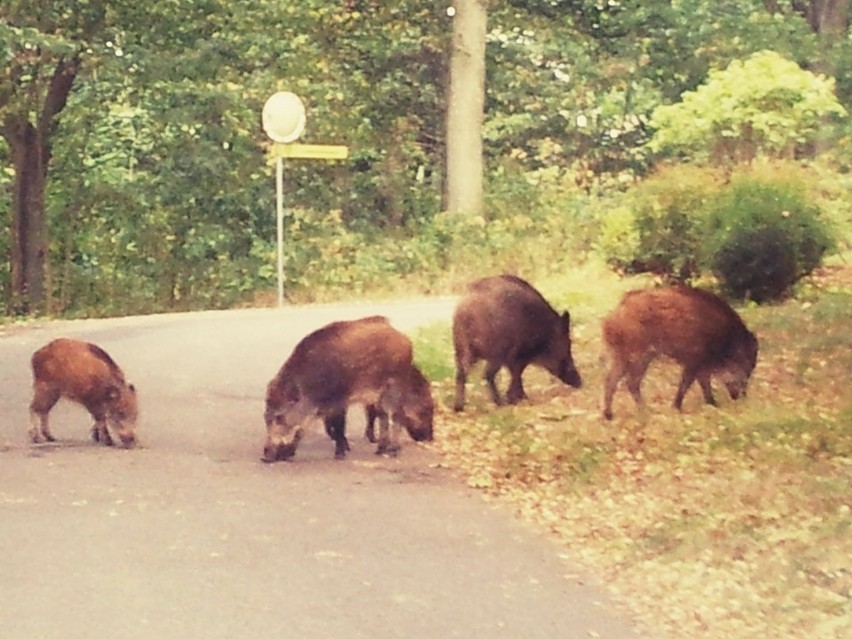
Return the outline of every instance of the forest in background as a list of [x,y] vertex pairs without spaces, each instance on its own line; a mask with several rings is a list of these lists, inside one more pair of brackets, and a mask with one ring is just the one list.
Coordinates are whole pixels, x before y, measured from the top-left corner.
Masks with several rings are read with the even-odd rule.
[[[545,277],[593,255],[608,214],[644,180],[685,162],[727,178],[753,164],[757,156],[807,169],[815,198],[826,198],[831,218],[849,225],[852,77],[849,1],[690,0],[653,3],[613,0],[506,0],[488,2],[484,143],[486,166],[486,216],[446,215],[443,205],[447,71],[452,18],[444,5],[404,0],[392,4],[366,0],[277,2],[203,0],[148,4],[128,1],[10,0],[0,8],[0,132],[0,225],[11,228],[16,179],[12,141],[21,122],[33,121],[60,67],[73,74],[73,87],[50,129],[44,156],[48,302],[40,312],[70,316],[109,315],[234,306],[271,298],[275,276],[275,192],[259,115],[264,101],[277,90],[295,91],[307,105],[306,143],[347,144],[351,154],[345,162],[286,161],[285,293],[292,300],[306,300],[395,288],[424,292],[449,287],[469,276],[500,268]],[[697,139],[665,148],[653,145],[658,107],[679,104],[713,74],[767,50],[831,80],[840,111],[781,143],[721,145]],[[0,235],[0,315],[21,311],[13,292],[12,232]],[[743,131],[720,131],[716,141],[743,141]],[[689,120],[670,125],[690,135]],[[724,100],[708,108],[725,112]]]
[[[494,411],[480,381],[471,379],[468,411],[449,410],[454,385],[449,325],[429,326],[413,337],[419,364],[432,382],[441,429],[434,445],[469,484],[542,527],[565,547],[566,556],[599,577],[656,637],[847,637],[852,599],[849,402],[852,217],[852,47],[849,0],[670,0],[505,0],[488,2],[485,126],[486,214],[443,211],[446,91],[451,22],[446,3],[358,1],[175,0],[151,3],[89,0],[3,0],[0,11],[0,215],[0,311],[0,323],[25,312],[12,292],[12,217],[17,177],[11,139],[35,121],[55,79],[74,76],[73,89],[50,127],[45,160],[48,268],[46,307],[28,312],[70,317],[131,314],[271,303],[275,287],[275,181],[259,116],[265,99],[278,90],[295,91],[308,105],[307,143],[346,144],[351,154],[345,163],[287,162],[286,294],[291,301],[453,290],[474,277],[506,269],[530,278],[557,308],[571,308],[575,355],[585,389],[562,393],[546,373],[531,367],[525,381],[532,401]],[[654,368],[644,387],[649,410],[640,412],[624,392],[615,423],[603,423],[598,402],[603,373],[599,325],[623,291],[654,282],[648,274],[626,274],[666,258],[668,270],[694,275],[688,256],[704,238],[692,220],[714,199],[733,217],[769,202],[769,214],[786,222],[802,214],[824,218],[834,231],[829,267],[801,280],[793,296],[778,304],[737,306],[762,343],[748,399],[704,408],[694,390],[680,414],[668,406],[677,381],[675,366]]]

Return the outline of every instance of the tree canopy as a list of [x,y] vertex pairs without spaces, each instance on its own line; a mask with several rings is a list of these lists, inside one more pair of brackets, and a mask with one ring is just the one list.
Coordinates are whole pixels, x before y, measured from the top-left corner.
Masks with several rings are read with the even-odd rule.
[[722,163],[749,160],[759,153],[774,155],[792,155],[796,148],[812,142],[827,118],[845,115],[846,111],[839,103],[835,94],[834,80],[804,70],[793,62],[772,51],[761,51],[744,60],[734,60],[725,70],[710,70],[707,82],[695,90],[684,93],[680,102],[669,105],[661,105],[653,112],[651,123],[656,132],[651,144],[654,149],[679,149],[714,158]]
[[[300,94],[309,112],[304,142],[346,144],[351,150],[347,163],[288,163],[285,175],[290,234],[305,241],[288,246],[288,282],[298,286],[331,249],[315,238],[357,230],[386,234],[412,233],[441,213],[447,143],[445,129],[452,20],[445,6],[406,0],[390,4],[369,0],[278,2],[203,0],[144,3],[121,0],[7,0],[0,9],[0,221],[11,233],[0,236],[0,288],[7,312],[28,310],[20,301],[33,292],[22,283],[41,285],[47,304],[29,310],[117,312],[225,305],[266,284],[271,276],[274,196],[260,121],[262,102],[278,89]],[[762,50],[773,51],[794,65],[836,79],[836,99],[847,109],[852,101],[849,3],[741,0],[647,3],[631,0],[507,0],[488,3],[484,121],[486,217],[518,188],[526,194],[545,174],[589,192],[607,192],[643,175],[658,159],[648,143],[655,131],[654,111],[702,90],[718,73]],[[845,142],[843,118],[833,139]]]

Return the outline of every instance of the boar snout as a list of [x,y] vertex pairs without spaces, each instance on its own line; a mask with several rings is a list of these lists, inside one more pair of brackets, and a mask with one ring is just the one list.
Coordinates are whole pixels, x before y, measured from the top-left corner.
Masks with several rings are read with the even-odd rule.
[[266,463],[272,463],[278,461],[286,461],[293,458],[302,435],[301,429],[295,429],[292,433],[289,442],[279,436],[269,436],[264,447],[263,452],[262,461]]
[[747,397],[747,387],[746,382],[740,380],[724,381],[727,390],[732,400],[737,400],[741,397]]
[[136,435],[133,433],[119,433],[119,437],[121,441],[124,448],[133,448],[137,446],[138,442]]
[[559,373],[558,378],[563,382],[574,388],[582,388],[582,381],[580,375],[572,361],[562,362]]
[[261,460],[266,463],[273,463],[279,461],[286,461],[291,459],[294,457],[296,448],[293,444],[288,445],[280,443],[267,443],[264,448],[263,455]]

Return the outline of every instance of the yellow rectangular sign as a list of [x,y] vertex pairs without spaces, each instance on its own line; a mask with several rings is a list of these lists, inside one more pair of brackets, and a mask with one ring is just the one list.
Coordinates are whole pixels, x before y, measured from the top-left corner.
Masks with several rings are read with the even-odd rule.
[[340,145],[322,145],[290,143],[286,144],[276,143],[270,147],[268,154],[270,158],[308,159],[327,160],[333,160],[346,159],[348,156],[348,147]]

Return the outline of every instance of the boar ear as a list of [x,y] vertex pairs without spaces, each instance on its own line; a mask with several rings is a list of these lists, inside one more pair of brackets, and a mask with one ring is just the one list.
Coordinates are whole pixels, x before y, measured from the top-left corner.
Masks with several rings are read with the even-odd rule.
[[560,317],[561,325],[565,332],[568,332],[570,328],[570,315],[567,310],[562,313]]

